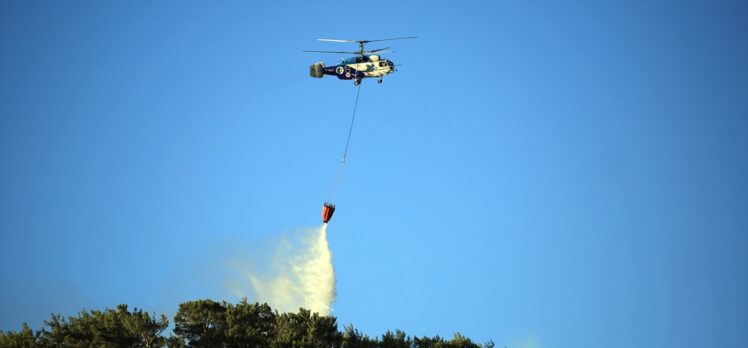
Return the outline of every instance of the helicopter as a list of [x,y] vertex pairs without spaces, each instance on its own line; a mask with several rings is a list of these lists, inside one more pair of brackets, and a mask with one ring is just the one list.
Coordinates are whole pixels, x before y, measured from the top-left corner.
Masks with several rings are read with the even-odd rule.
[[417,38],[412,37],[403,37],[373,40],[352,40],[330,39],[316,39],[319,41],[349,43],[357,43],[359,46],[359,50],[350,52],[342,51],[328,51],[304,50],[304,52],[348,54],[353,54],[358,56],[341,59],[339,64],[331,66],[325,66],[324,62],[319,62],[315,63],[310,66],[310,77],[321,78],[325,75],[332,75],[337,77],[342,80],[354,80],[354,85],[358,86],[364,78],[377,78],[378,83],[383,83],[383,77],[396,71],[394,62],[384,58],[374,53],[392,52],[389,47],[366,51],[365,44],[372,42],[386,41]]

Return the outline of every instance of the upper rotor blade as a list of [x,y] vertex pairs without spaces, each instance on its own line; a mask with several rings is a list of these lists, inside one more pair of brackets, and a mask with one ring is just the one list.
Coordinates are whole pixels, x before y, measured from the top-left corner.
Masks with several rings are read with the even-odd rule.
[[321,39],[316,39],[319,41],[336,42],[358,42],[356,41],[350,40],[332,39],[327,39],[323,38]]
[[371,40],[367,40],[355,41],[358,42],[362,42],[367,43],[372,42],[387,41],[391,40],[410,39],[414,39],[418,37],[412,36],[408,37],[404,37],[392,38],[385,39]]
[[309,50],[303,50],[303,52],[310,52],[321,53],[325,53],[344,54],[359,54],[359,52],[354,52],[336,51],[327,51]]
[[385,39],[369,40],[353,40],[333,39],[329,39],[325,38],[317,39],[319,41],[335,42],[362,43],[367,43],[371,42],[388,41],[393,40],[410,39],[414,39],[418,37],[412,36],[408,36],[410,37],[405,37],[389,38]]

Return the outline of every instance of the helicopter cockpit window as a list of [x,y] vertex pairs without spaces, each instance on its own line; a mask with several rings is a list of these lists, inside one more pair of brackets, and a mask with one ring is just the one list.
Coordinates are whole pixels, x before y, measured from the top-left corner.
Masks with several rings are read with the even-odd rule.
[[387,64],[383,61],[380,61],[379,63],[379,67],[385,67],[386,65]]

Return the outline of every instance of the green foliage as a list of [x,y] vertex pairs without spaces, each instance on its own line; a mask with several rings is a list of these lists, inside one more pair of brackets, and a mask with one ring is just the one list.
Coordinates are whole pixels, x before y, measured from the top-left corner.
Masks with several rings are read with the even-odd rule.
[[342,348],[374,348],[378,347],[379,342],[375,339],[373,340],[364,334],[353,328],[352,324],[348,324],[350,325],[346,326],[342,335]]
[[254,303],[250,305],[244,297],[238,305],[228,305],[226,311],[226,321],[227,325],[226,342],[228,347],[270,347],[276,335],[276,315],[267,303],[262,304]]
[[225,303],[218,303],[208,299],[187,302],[180,304],[178,311],[174,318],[175,326],[174,331],[178,337],[187,341],[187,347],[220,347],[226,338],[227,325],[226,318],[226,307]]
[[481,345],[456,332],[450,341],[437,336],[411,337],[399,330],[386,332],[379,338],[371,338],[349,325],[339,332],[336,317],[323,316],[302,308],[296,313],[279,313],[266,304],[250,303],[245,299],[236,304],[221,303],[206,299],[181,303],[174,319],[174,334],[167,338],[161,335],[168,325],[168,319],[163,315],[158,318],[140,310],[129,311],[127,305],[121,304],[114,309],[82,311],[76,316],[66,318],[53,314],[43,329],[35,333],[25,324],[20,332],[0,332],[0,347],[171,347],[175,348],[192,347],[258,347],[283,348],[494,348],[493,341]]
[[124,326],[129,335],[136,335],[137,338],[135,346],[142,347],[160,347],[164,345],[165,339],[159,334],[167,328],[169,321],[165,315],[161,315],[158,320],[147,313],[137,309],[131,313],[127,312],[127,305],[119,305],[118,310],[124,319]]
[[29,327],[27,323],[23,323],[23,327],[19,333],[11,332],[7,332],[0,331],[0,347],[19,347],[21,348],[34,347],[38,346],[38,337]]
[[25,324],[19,333],[10,332],[6,333],[0,331],[0,347],[91,346],[160,347],[166,342],[160,334],[168,325],[168,319],[163,315],[158,319],[141,310],[128,311],[127,306],[123,304],[118,306],[116,310],[108,309],[104,311],[81,311],[77,317],[71,317],[66,319],[59,315],[52,315],[50,320],[45,322],[46,328],[35,333]]
[[271,346],[274,347],[306,348],[317,348],[338,347],[341,340],[341,335],[337,328],[337,322],[336,318],[327,316],[321,316],[317,313],[312,314],[309,310],[301,308],[298,313],[283,313],[277,317],[277,335]]
[[379,345],[380,348],[409,348],[412,343],[411,338],[407,337],[405,333],[399,330],[394,333],[388,330],[382,337],[381,342]]
[[453,339],[448,341],[438,336],[438,335],[432,338],[426,337],[420,338],[414,338],[413,342],[415,347],[420,348],[494,348],[493,342],[489,342],[482,345],[473,342],[473,341],[458,332],[454,334]]

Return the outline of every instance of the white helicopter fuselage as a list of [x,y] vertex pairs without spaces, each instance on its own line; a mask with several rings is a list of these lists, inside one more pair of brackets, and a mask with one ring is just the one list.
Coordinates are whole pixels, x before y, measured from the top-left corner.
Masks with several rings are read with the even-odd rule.
[[388,75],[396,71],[395,64],[391,61],[380,57],[376,55],[363,55],[342,59],[339,64],[325,67],[323,62],[319,62],[315,63],[310,66],[310,76],[317,78],[321,78],[325,75],[332,75],[344,80],[354,80],[354,84],[358,85],[363,78],[376,78],[377,82],[381,83],[384,76]]
[[386,60],[380,60],[379,56],[372,55],[372,56],[367,57],[372,61],[368,62],[356,63],[345,64],[345,59],[343,62],[345,65],[363,73],[367,77],[381,77],[389,74],[393,72],[394,70],[387,62]]

